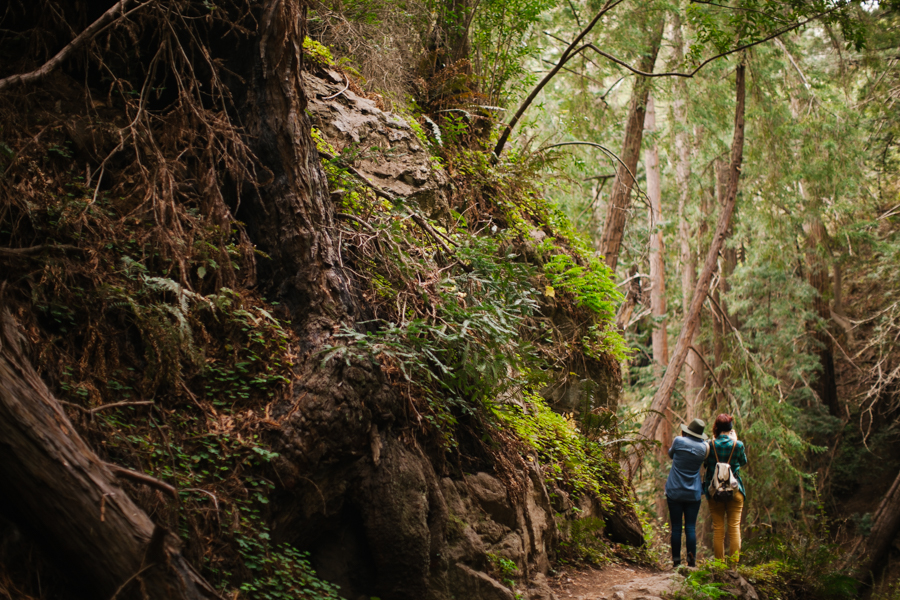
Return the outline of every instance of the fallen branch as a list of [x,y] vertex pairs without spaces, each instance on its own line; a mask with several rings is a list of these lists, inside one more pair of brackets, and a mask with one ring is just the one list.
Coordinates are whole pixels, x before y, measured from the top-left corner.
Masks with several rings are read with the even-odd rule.
[[322,100],[329,100],[335,98],[345,92],[349,88],[350,84],[350,80],[348,76],[344,74],[346,81],[346,85],[344,88],[332,95],[322,98]]
[[72,245],[39,245],[23,248],[0,248],[0,257],[17,258],[31,258],[35,255],[45,251],[53,250],[66,251],[83,251],[83,249]]
[[[424,229],[447,254],[453,256],[454,254],[444,240],[445,236],[440,235],[425,219],[416,213],[411,214],[412,219]],[[447,238],[451,243],[455,243]]]
[[155,401],[128,401],[122,402],[108,404],[99,406],[88,411],[91,415],[99,411],[109,409],[127,406],[150,405],[155,405]]
[[106,467],[116,476],[123,479],[128,479],[155,488],[168,494],[178,501],[179,497],[176,488],[154,477],[141,473],[107,462]]
[[373,233],[377,233],[373,226],[352,214],[338,212],[336,215],[337,217],[353,221]]
[[[427,234],[431,236],[444,252],[451,256],[456,256],[447,243],[458,245],[452,239],[434,229],[422,216],[414,212],[410,212],[410,216],[414,222],[418,224]],[[358,180],[373,191],[377,197],[381,197],[392,202],[400,200],[400,196],[376,186],[357,170],[349,165],[344,168]],[[356,222],[374,232],[374,228],[369,224],[354,216],[347,213],[336,213],[336,216]],[[329,159],[335,158],[327,153],[319,151],[320,155]],[[469,273],[472,269],[460,261],[460,265]]]
[[[201,600],[220,596],[190,565],[181,554],[177,537],[154,524],[121,487],[113,472],[129,471],[103,462],[78,434],[59,404],[30,362],[23,346],[24,338],[12,316],[6,310],[0,316],[0,440],[0,479],[3,483],[2,511],[20,530],[29,532],[67,572],[73,573],[85,587],[89,597],[109,598],[136,578],[149,598],[169,598],[175,600]],[[149,563],[155,564],[156,568],[141,571]],[[161,482],[150,478],[157,489]]]

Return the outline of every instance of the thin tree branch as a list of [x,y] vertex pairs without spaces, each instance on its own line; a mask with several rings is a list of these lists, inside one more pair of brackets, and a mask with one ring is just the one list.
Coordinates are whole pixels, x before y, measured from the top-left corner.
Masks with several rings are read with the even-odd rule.
[[581,41],[593,28],[606,13],[625,0],[608,0],[591,21],[565,50],[554,68],[550,70],[525,99],[504,129],[493,151],[494,161],[499,158],[512,131],[530,105],[541,91],[573,55],[573,51]]
[[322,100],[329,100],[334,98],[342,94],[348,89],[350,85],[350,80],[348,75],[343,74],[346,81],[346,85],[344,88],[332,95],[322,98]]
[[83,249],[75,246],[67,245],[38,245],[24,248],[0,248],[0,257],[19,258],[28,258],[47,250],[76,251],[83,251]]
[[579,15],[575,7],[572,3],[571,0],[567,0],[569,6],[572,11],[574,17],[576,22],[577,27],[581,27],[581,24]]
[[151,563],[142,567],[119,586],[110,599],[111,600],[116,600],[120,593],[133,581],[141,575],[156,565],[156,563]]
[[763,43],[802,26],[812,21],[823,17],[848,5],[843,3],[800,22],[784,28],[764,38],[738,47],[713,56],[707,59],[690,72],[663,72],[659,73],[645,72],[635,68],[621,60],[601,50],[589,42],[572,52],[572,56],[576,55],[586,49],[591,49],[602,56],[638,75],[645,77],[676,77],[691,78],[704,67],[708,64],[716,60]]
[[74,52],[102,31],[118,18],[123,18],[129,15],[152,2],[152,0],[138,6],[126,13],[124,8],[134,0],[120,0],[109,9],[53,57],[38,69],[27,73],[13,75],[0,80],[0,92],[11,86],[22,83],[32,83],[40,80],[47,76]]
[[[598,85],[603,85],[601,82],[591,77],[578,72],[563,66],[562,70],[587,80]],[[556,65],[553,62],[542,58],[542,62],[551,65]]]
[[126,406],[149,405],[153,405],[156,403],[152,401],[128,401],[124,402],[120,402],[103,405],[89,410],[87,412],[92,415],[97,412],[103,410],[120,407]]
[[640,187],[635,176],[622,159],[609,149],[600,144],[586,141],[575,141],[571,142],[563,142],[544,147],[538,150],[539,153],[553,148],[572,145],[585,145],[599,148],[605,153],[613,158],[625,168],[632,180],[634,185],[645,204],[647,204],[646,195]]
[[338,212],[334,214],[340,218],[348,219],[357,223],[371,232],[376,234],[376,230],[370,224],[355,216],[351,214]]
[[171,495],[177,501],[179,498],[177,490],[172,486],[160,480],[148,475],[127,469],[111,463],[104,463],[107,468],[117,477],[132,480],[157,489]]
[[[547,31],[542,32],[549,37],[563,44],[569,44],[566,40],[555,35]],[[584,57],[587,62],[599,68],[601,66],[596,62],[590,59],[591,58]],[[551,64],[555,64],[550,61],[544,60],[544,62]],[[574,52],[573,57],[574,59]]]
[[701,4],[713,6],[730,10],[749,12],[751,12],[764,15],[770,18],[776,19],[783,22],[787,22],[783,19],[780,19],[770,14],[758,10],[741,7],[736,7],[719,4],[703,0],[690,0],[690,3],[695,4]]
[[[769,373],[759,362],[746,346],[741,335],[739,330],[732,324],[722,307],[715,299],[711,293],[707,291],[706,296],[715,307],[715,311],[710,308],[711,312],[718,311],[719,316],[734,334],[741,348],[745,354],[762,373]],[[777,378],[773,376],[782,401],[784,397],[780,382]]]
[[735,406],[738,406],[737,400],[734,397],[726,387],[722,385],[711,366],[708,363],[703,355],[694,347],[690,346],[689,350],[693,352],[703,363],[708,372],[710,373],[719,389],[721,389],[729,398]]

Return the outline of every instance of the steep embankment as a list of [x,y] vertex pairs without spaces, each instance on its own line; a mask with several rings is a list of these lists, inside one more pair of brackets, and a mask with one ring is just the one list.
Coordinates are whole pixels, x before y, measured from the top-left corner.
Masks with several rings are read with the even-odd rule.
[[[516,156],[493,166],[486,152],[445,148],[442,168],[411,120],[388,114],[347,89],[347,79],[302,57],[301,7],[288,1],[218,7],[183,0],[163,6],[147,2],[126,16],[113,10],[72,56],[27,84],[10,80],[0,96],[0,234],[4,306],[29,343],[11,359],[31,363],[50,389],[41,395],[54,419],[51,433],[36,430],[27,410],[14,427],[49,445],[59,436],[75,441],[99,476],[65,488],[70,523],[87,511],[107,528],[105,491],[123,467],[133,471],[109,493],[130,497],[141,522],[118,571],[101,581],[94,575],[115,549],[98,543],[90,553],[56,541],[67,533],[42,517],[23,486],[4,491],[0,585],[18,597],[138,596],[162,567],[160,544],[219,593],[248,598],[479,598],[548,597],[540,577],[560,551],[577,556],[615,552],[615,542],[642,543],[641,527],[608,439],[614,439],[620,338],[609,330],[616,294],[608,273],[577,239],[565,219],[540,198],[533,157]],[[33,70],[95,16],[65,2],[51,15],[37,5],[19,7],[3,24],[21,35],[0,37],[0,78]],[[0,475],[27,463],[10,446],[1,446]],[[42,53],[24,53],[21,41],[49,37]],[[548,402],[582,417],[578,422],[552,411]],[[57,459],[52,467],[64,475],[73,465]]]

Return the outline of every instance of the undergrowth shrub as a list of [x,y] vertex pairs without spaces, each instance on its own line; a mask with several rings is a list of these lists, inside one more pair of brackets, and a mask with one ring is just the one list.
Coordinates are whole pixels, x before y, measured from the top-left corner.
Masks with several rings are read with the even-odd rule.
[[576,498],[587,494],[597,497],[606,509],[613,508],[613,499],[610,493],[611,486],[622,483],[618,478],[618,466],[600,444],[589,440],[579,432],[577,421],[552,411],[540,396],[526,392],[523,405],[508,403],[493,407],[493,414],[505,426],[514,431],[541,460],[542,470],[548,485],[551,489],[556,487],[570,491]]
[[424,419],[437,429],[448,448],[454,445],[454,428],[461,416],[483,413],[507,395],[525,389],[538,389],[545,383],[543,372],[550,364],[562,337],[540,313],[542,297],[559,295],[557,301],[571,306],[585,323],[575,350],[594,356],[624,356],[626,351],[620,335],[613,327],[614,305],[622,297],[611,282],[611,272],[581,243],[569,246],[565,237],[541,246],[540,253],[556,252],[540,272],[521,247],[536,227],[577,239],[564,217],[531,190],[536,171],[526,158],[494,166],[486,154],[461,149],[447,155],[452,169],[456,169],[465,185],[480,188],[469,199],[469,206],[452,209],[453,225],[425,218],[403,198],[386,199],[387,195],[347,170],[354,158],[332,155],[326,139],[316,138],[327,157],[326,170],[332,190],[343,190],[342,205],[348,260],[369,289],[363,291],[374,319],[343,329],[323,351],[323,362],[355,356],[378,361],[384,370],[404,380]]
[[[323,363],[334,358],[349,360],[351,354],[380,361],[387,370],[397,370],[408,383],[415,386],[427,399],[429,411],[423,416],[433,425],[440,428],[449,445],[453,445],[453,427],[459,415],[474,413],[514,387],[528,383],[522,375],[535,358],[522,334],[531,327],[525,323],[537,308],[536,293],[530,282],[533,271],[528,265],[514,260],[516,256],[499,254],[497,242],[487,238],[472,237],[460,242],[456,249],[458,259],[467,267],[449,271],[433,280],[430,291],[422,290],[419,300],[426,302],[426,315],[418,316],[413,309],[398,315],[399,323],[371,323],[372,330],[363,332],[347,327],[335,336],[339,344],[329,344],[324,349]],[[389,288],[390,283],[384,278],[373,280],[378,289]]]
[[729,579],[724,573],[735,570],[753,585],[762,600],[801,600],[807,598],[820,598],[824,600],[847,600],[858,597],[858,581],[849,574],[852,565],[846,564],[841,548],[832,541],[821,521],[816,521],[810,530],[805,532],[792,528],[783,534],[771,533],[765,536],[751,537],[743,543],[740,564],[735,564],[729,560],[714,560],[702,561],[696,570],[689,571],[681,588],[675,595],[675,600],[689,600],[728,597]]
[[560,541],[560,561],[564,563],[569,562],[582,562],[597,565],[609,564],[612,560],[614,553],[612,545],[604,534],[606,523],[601,517],[584,517],[567,522],[568,532],[568,539]]
[[798,598],[813,597],[838,600],[856,598],[858,581],[849,575],[852,565],[846,564],[844,552],[833,540],[827,530],[825,513],[816,514],[809,527],[797,528],[788,528],[782,533],[776,533],[749,540],[742,549],[742,563],[749,566],[739,569],[744,576],[759,586],[770,598]]

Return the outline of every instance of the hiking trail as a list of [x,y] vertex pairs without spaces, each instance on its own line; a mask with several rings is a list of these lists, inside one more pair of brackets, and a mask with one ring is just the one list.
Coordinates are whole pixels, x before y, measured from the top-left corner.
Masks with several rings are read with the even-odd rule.
[[600,567],[569,566],[561,569],[556,577],[550,579],[550,585],[560,600],[660,600],[680,587],[683,577],[674,571],[666,571],[633,565],[611,564]]

